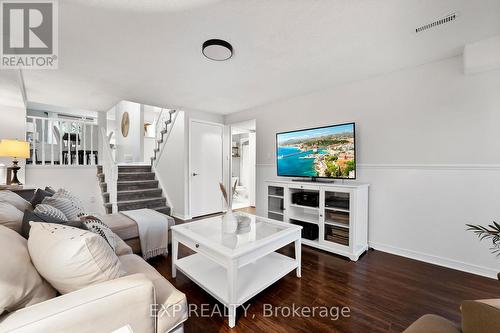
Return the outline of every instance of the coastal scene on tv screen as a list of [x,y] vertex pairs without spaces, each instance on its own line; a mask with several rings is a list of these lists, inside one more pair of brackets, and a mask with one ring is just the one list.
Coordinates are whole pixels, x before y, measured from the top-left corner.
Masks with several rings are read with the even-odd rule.
[[277,134],[277,167],[279,176],[312,177],[355,178],[355,150],[354,123],[348,124]]

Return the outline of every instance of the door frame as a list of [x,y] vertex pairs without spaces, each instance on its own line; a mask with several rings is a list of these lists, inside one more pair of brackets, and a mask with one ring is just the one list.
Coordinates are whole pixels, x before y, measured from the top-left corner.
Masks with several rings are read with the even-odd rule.
[[[191,197],[192,189],[192,161],[191,157],[192,151],[192,129],[193,123],[198,123],[216,126],[221,128],[221,152],[222,150],[221,163],[222,167],[220,171],[221,173],[221,179],[224,184],[224,144],[224,124],[203,120],[200,119],[190,118],[189,121],[188,149],[188,198],[189,214],[188,219],[193,219],[192,210],[192,195]],[[224,209],[223,199],[221,194],[222,209]]]
[[[228,171],[226,177],[226,187],[230,193],[232,199],[232,190],[232,172],[233,168],[232,157],[232,143],[233,129],[238,128],[237,125],[242,122],[231,123],[226,125],[228,133],[228,138],[226,142],[228,153]],[[255,156],[254,175],[253,180],[254,184],[253,186],[255,202],[254,203],[256,206],[257,194],[257,152],[255,146]],[[257,129],[254,129],[255,133],[257,132]],[[255,136],[255,144],[256,146],[256,138]],[[255,120],[254,118],[249,120]],[[250,207],[256,207],[252,206]],[[241,121],[244,122],[246,121]]]

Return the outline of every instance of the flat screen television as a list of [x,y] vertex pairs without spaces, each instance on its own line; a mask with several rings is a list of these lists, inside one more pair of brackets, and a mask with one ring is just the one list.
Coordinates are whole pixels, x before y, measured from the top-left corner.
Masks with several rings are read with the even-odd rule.
[[347,123],[322,127],[278,133],[277,132],[276,138],[277,175],[288,177],[305,177],[320,178],[343,179],[356,179],[356,166],[355,123]]

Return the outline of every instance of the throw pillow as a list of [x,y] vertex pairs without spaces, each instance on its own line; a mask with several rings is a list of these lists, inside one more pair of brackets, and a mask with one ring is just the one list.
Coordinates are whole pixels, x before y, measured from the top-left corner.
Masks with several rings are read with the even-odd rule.
[[68,220],[76,220],[80,217],[85,215],[83,207],[77,202],[70,200],[72,199],[60,197],[56,197],[56,194],[51,197],[46,197],[41,203],[49,205],[58,209],[65,215]]
[[24,307],[38,303],[52,298],[56,296],[56,291],[45,281],[41,277],[33,265],[31,261],[27,246],[27,241],[14,231],[0,225],[0,315],[5,311],[12,312]]
[[113,231],[104,223],[101,220],[94,216],[85,216],[80,218],[83,224],[88,230],[101,236],[109,245],[116,253],[116,244],[115,235]]
[[5,202],[0,202],[0,224],[15,231],[19,233],[21,232],[22,224],[22,218],[23,213],[14,206],[9,203]]
[[64,198],[69,199],[79,205],[83,207],[83,205],[80,199],[67,190],[63,188],[59,188],[54,195],[54,197],[59,198]]
[[64,219],[59,219],[56,217],[42,213],[39,211],[33,211],[25,210],[24,215],[22,219],[21,234],[24,238],[29,239],[29,234],[31,227],[30,222],[45,222],[49,223],[62,224],[73,227],[86,230],[85,226],[83,224],[80,220],[74,221],[68,221]]
[[51,205],[47,204],[40,204],[35,207],[34,212],[42,214],[50,217],[57,220],[68,221],[68,219],[64,213],[62,211],[55,207]]
[[14,206],[19,210],[23,212],[26,209],[33,209],[30,203],[17,194],[11,191],[7,190],[0,190],[0,202],[5,202],[9,203]]
[[47,192],[51,193],[52,195],[56,193],[56,190],[54,189],[50,186],[46,186],[44,190]]
[[118,278],[126,274],[117,256],[103,238],[94,233],[67,226],[40,222],[31,224],[30,236],[28,240],[28,248],[34,265],[38,271],[55,289],[64,294],[95,284]]
[[49,197],[53,195],[53,194],[47,191],[38,188],[35,192],[33,196],[30,201],[30,202],[33,208],[34,207],[42,202],[45,197]]

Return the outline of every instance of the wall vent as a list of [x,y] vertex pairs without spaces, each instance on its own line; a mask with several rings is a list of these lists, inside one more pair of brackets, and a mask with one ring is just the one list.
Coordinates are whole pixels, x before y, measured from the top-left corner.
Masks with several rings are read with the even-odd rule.
[[458,17],[458,13],[456,12],[455,12],[428,24],[418,27],[415,30],[416,33],[419,33],[435,27],[453,21]]

